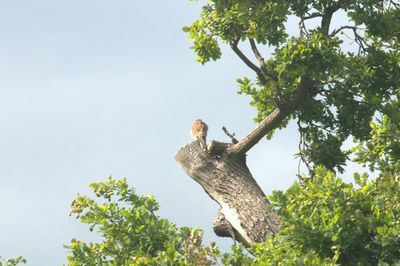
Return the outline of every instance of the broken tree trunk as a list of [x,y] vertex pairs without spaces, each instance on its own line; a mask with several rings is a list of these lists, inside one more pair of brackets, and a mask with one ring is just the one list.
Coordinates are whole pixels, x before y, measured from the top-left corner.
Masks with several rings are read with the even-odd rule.
[[187,174],[200,184],[209,196],[221,206],[218,214],[213,223],[214,232],[219,236],[230,237],[242,243],[247,247],[265,240],[268,234],[274,235],[278,232],[279,220],[277,216],[269,207],[265,195],[252,176],[246,164],[246,153],[269,132],[279,126],[300,104],[306,95],[309,88],[313,86],[312,80],[306,75],[302,74],[295,90],[284,102],[277,97],[277,107],[252,131],[239,141],[224,128],[225,133],[232,139],[232,144],[213,141],[206,152],[200,146],[199,142],[195,141],[179,149],[175,158]]
[[245,155],[236,154],[229,151],[232,144],[213,141],[208,152],[204,151],[200,146],[198,140],[186,145],[179,150],[175,157],[186,173],[202,186],[206,193],[221,206],[218,214],[213,223],[213,227],[216,234],[223,237],[231,237],[248,247],[256,243],[264,241],[268,234],[274,234],[278,232],[278,226],[279,222],[276,214],[267,207],[268,203],[263,192],[254,179],[246,165]]

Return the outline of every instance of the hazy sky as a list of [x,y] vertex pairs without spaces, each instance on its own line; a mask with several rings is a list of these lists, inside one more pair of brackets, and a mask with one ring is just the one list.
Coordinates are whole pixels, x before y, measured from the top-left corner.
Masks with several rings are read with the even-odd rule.
[[[88,182],[105,180],[110,174],[117,178],[126,176],[139,193],[153,193],[161,204],[160,215],[180,225],[204,228],[206,242],[215,241],[226,248],[233,241],[217,238],[212,231],[211,221],[219,208],[204,192],[201,187],[187,176],[174,160],[174,156],[179,147],[190,141],[190,128],[193,120],[201,116],[209,125],[209,139],[229,141],[220,128],[225,126],[240,138],[254,127],[255,110],[250,106],[248,97],[238,95],[235,79],[251,73],[230,51],[226,51],[221,61],[203,66],[197,63],[182,28],[197,17],[199,4],[187,1],[77,0],[60,1],[52,0],[31,1],[25,0],[0,1],[0,211],[0,256],[7,257],[22,255],[29,261],[27,265],[44,266],[60,265],[66,261],[66,250],[62,247],[74,237],[78,239],[92,239],[86,227],[68,215],[70,203],[78,193],[88,193]],[[294,126],[277,133],[272,142],[264,140],[248,153],[248,164],[254,176],[268,195],[273,189],[287,188],[295,179],[298,164],[293,155],[297,150],[298,135]]]

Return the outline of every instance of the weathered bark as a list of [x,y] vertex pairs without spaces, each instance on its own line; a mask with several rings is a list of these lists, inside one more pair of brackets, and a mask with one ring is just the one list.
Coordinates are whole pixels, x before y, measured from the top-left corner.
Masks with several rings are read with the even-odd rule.
[[200,146],[198,140],[186,145],[179,150],[175,157],[187,174],[200,184],[209,196],[221,206],[213,225],[215,233],[219,236],[231,237],[247,246],[260,242],[265,240],[268,234],[274,234],[278,232],[278,225],[279,223],[277,215],[267,207],[268,203],[263,192],[254,179],[246,165],[245,156],[229,153],[229,148],[232,144],[217,142],[213,142],[210,147],[208,152],[204,151]]
[[[276,109],[272,112],[252,131],[239,141],[224,128],[225,133],[232,139],[233,144],[212,141],[207,151],[201,148],[198,140],[186,145],[178,151],[175,158],[187,174],[200,184],[209,196],[222,207],[213,222],[214,231],[218,236],[231,237],[247,246],[264,241],[269,233],[273,235],[278,232],[279,220],[276,214],[269,208],[265,195],[252,176],[246,164],[245,157],[247,152],[255,145],[269,132],[274,129],[298,107],[306,95],[308,90],[313,84],[307,75],[303,74],[299,77],[299,82],[291,97],[284,101],[279,101]],[[233,45],[235,51],[239,53],[237,46]],[[243,56],[243,61],[248,60]]]

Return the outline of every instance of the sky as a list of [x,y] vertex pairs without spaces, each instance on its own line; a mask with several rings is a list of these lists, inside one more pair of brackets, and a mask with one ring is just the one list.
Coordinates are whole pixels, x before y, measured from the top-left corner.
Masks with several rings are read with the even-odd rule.
[[[209,139],[229,141],[220,128],[225,126],[239,138],[254,128],[255,109],[249,106],[250,98],[237,94],[236,78],[253,74],[228,49],[224,49],[222,60],[204,66],[195,62],[195,57],[182,27],[191,23],[198,16],[199,4],[180,0],[163,1],[101,0],[36,1],[14,0],[0,2],[0,217],[0,256],[7,258],[22,255],[28,260],[27,265],[40,266],[61,265],[66,262],[67,251],[62,247],[73,238],[85,240],[96,239],[86,226],[68,215],[70,204],[77,194],[89,194],[89,182],[104,180],[111,175],[116,178],[126,177],[139,194],[154,194],[161,206],[159,214],[180,226],[190,226],[203,228],[205,244],[215,240],[224,250],[232,244],[232,240],[217,238],[212,231],[212,220],[219,208],[191,178],[187,176],[174,159],[176,151],[191,140],[190,131],[192,121],[201,117],[209,126]],[[299,139],[295,126],[291,124],[287,129],[277,132],[272,141],[263,140],[248,153],[248,166],[266,194],[276,189],[285,189],[294,182],[297,171],[297,161],[294,157]]]

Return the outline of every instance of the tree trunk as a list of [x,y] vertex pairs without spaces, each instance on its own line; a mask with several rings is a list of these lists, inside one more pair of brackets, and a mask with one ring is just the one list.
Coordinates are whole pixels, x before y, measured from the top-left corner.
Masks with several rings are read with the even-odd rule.
[[265,195],[252,176],[246,164],[245,155],[241,153],[232,152],[232,148],[234,144],[225,143],[213,141],[209,147],[208,151],[203,150],[200,146],[197,140],[180,148],[175,157],[177,161],[188,175],[201,185],[208,195],[219,204],[221,208],[213,222],[213,227],[216,234],[223,237],[230,237],[242,243],[247,247],[265,240],[268,234],[275,235],[278,231],[279,220],[277,216],[268,206],[268,201],[265,199]]
[[309,88],[313,86],[312,80],[306,75],[302,73],[296,88],[290,97],[283,102],[278,101],[278,107],[267,116],[252,131],[239,141],[223,127],[224,132],[232,139],[232,144],[212,141],[207,151],[201,148],[199,142],[195,141],[179,149],[175,157],[186,173],[202,186],[208,195],[219,204],[221,208],[213,222],[213,227],[216,234],[223,237],[230,237],[242,243],[247,247],[265,240],[268,234],[274,235],[278,232],[279,222],[278,216],[269,207],[265,195],[252,176],[246,164],[246,153],[255,145],[269,132],[274,129],[296,109],[305,97]]

